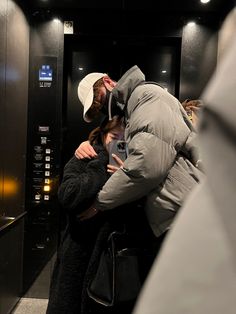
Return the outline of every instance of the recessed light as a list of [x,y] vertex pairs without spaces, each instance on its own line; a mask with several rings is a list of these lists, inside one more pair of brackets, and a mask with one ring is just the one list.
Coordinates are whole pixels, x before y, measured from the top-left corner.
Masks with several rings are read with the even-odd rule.
[[205,4],[210,2],[210,0],[200,0],[202,4]]
[[167,73],[167,71],[165,70],[160,71],[163,73]]
[[196,25],[197,24],[193,21],[190,22],[189,23],[188,21],[187,26],[192,27]]

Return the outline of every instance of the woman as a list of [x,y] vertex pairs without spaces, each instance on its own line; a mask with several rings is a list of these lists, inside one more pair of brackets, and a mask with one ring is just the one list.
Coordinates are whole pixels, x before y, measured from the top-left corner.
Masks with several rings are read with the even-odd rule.
[[195,100],[186,99],[183,103],[182,101],[182,106],[183,106],[189,118],[193,124],[196,129],[198,129],[198,126],[199,114],[202,109],[202,101],[197,99]]
[[[114,139],[119,139],[123,138],[124,127],[121,118],[116,116],[110,121],[104,120],[101,126],[92,131],[89,136],[89,140],[97,154],[97,158],[80,160],[73,156],[65,167],[61,184],[58,191],[58,199],[66,213],[67,217],[67,225],[61,240],[52,276],[47,314],[57,314],[61,313],[76,314],[82,313],[80,308],[86,308],[83,297],[85,288],[84,285],[85,280],[85,276],[92,252],[99,232],[109,218],[111,214],[99,214],[87,221],[81,221],[78,216],[89,207],[93,202],[96,195],[108,178],[109,174],[107,170],[108,158],[107,146]],[[111,172],[115,171],[114,166]]]

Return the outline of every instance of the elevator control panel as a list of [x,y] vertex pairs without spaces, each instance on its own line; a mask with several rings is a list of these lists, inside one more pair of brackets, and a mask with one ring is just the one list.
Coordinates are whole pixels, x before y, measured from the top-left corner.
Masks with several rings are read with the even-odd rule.
[[37,203],[42,202],[46,202],[50,200],[52,190],[53,186],[53,173],[54,169],[53,165],[54,159],[54,150],[52,146],[50,135],[50,126],[46,125],[41,126],[37,126],[37,133],[35,146],[33,146],[33,154],[32,177],[32,194],[31,192],[32,201]]
[[[62,88],[61,81],[58,81],[58,66],[59,62],[57,56],[39,55],[33,54],[30,59],[29,73],[28,122],[27,142],[26,187],[25,191],[26,197],[25,207],[27,214],[25,219],[24,230],[23,285],[23,290],[26,292],[42,268],[55,250],[58,238],[58,228],[59,206],[57,198],[57,191],[59,183],[60,169],[61,137],[62,104],[61,93]],[[62,68],[60,64],[60,72]]]
[[50,205],[53,200],[57,190],[58,185],[59,169],[61,114],[58,92],[59,88],[57,80],[57,58],[52,56],[35,56],[31,67],[30,76],[29,99],[28,119],[29,123],[28,128],[27,175],[27,185],[26,189],[27,197],[27,211],[36,213],[41,209]]

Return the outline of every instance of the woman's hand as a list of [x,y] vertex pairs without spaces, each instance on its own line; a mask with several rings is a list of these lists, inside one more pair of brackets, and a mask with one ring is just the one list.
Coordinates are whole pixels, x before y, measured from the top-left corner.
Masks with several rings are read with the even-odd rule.
[[124,163],[117,155],[113,154],[112,155],[113,158],[117,164],[117,166],[116,166],[109,164],[107,166],[107,171],[110,173],[115,173],[119,168],[123,167]]
[[93,148],[90,144],[89,141],[83,141],[76,150],[75,153],[76,158],[81,159],[87,158],[91,159],[97,157],[97,154]]
[[96,207],[91,206],[91,207],[84,211],[80,214],[79,213],[78,218],[81,220],[79,221],[83,221],[91,218],[95,216],[95,215],[100,211],[95,208]]
[[202,109],[203,105],[201,101],[199,100],[187,100],[189,99],[185,100],[182,104],[186,112],[191,112],[192,110],[195,114],[199,114],[197,113]]

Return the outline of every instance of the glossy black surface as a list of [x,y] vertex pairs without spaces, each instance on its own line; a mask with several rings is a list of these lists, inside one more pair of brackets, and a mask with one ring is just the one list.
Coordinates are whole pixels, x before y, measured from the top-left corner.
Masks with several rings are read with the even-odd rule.
[[0,313],[3,314],[9,313],[10,311],[15,305],[21,296],[22,284],[22,261],[23,239],[23,234],[24,218],[16,221],[10,219],[10,221],[6,219],[5,222],[9,224],[0,232],[0,279]]
[[114,80],[118,80],[122,74],[134,65],[138,65],[145,74],[147,81],[155,81],[178,97],[179,83],[175,78],[179,76],[181,41],[177,38],[168,38],[164,39],[156,38],[150,38],[147,40],[135,38],[120,38],[116,40],[107,37],[101,38],[92,37],[94,38],[85,38],[78,40],[69,39],[65,43],[65,66],[64,77],[67,78],[67,100],[66,115],[67,119],[66,124],[66,132],[64,140],[64,153],[63,155],[64,163],[70,159],[73,155],[75,150],[82,141],[87,139],[89,132],[97,125],[98,121],[87,124],[82,117],[82,106],[79,104],[77,94],[77,86],[82,77],[91,72],[95,71],[108,73]]
[[0,217],[0,232],[6,228],[15,221],[15,218],[13,217]]
[[99,2],[95,0],[50,0],[46,1],[38,0],[25,0],[24,2],[28,4],[32,8],[50,8],[54,9],[58,8],[63,9],[90,9],[102,10],[106,9],[115,10],[128,11],[132,11],[136,12],[140,10],[154,10],[164,12],[175,12],[178,14],[183,12],[188,13],[201,13],[210,12],[213,14],[221,15],[235,2],[232,0],[216,0],[212,1],[205,5],[200,2],[200,0],[183,0],[179,1],[167,0],[147,0],[143,1],[131,0],[117,0],[113,1],[107,0],[101,1]]
[[24,217],[27,213],[28,212],[23,212],[23,213],[17,216],[18,217],[1,216],[0,217],[0,237],[3,233],[3,231],[5,232],[10,226],[12,227],[16,225],[16,223]]
[[26,16],[17,3],[11,0],[0,0],[0,61],[1,67],[0,72],[0,145],[1,149],[0,160],[0,314],[4,314],[9,313],[19,299],[22,287],[22,264],[23,242],[23,218],[25,198],[25,168],[27,120],[28,92],[28,70],[29,48],[29,27]]
[[[27,217],[25,221],[24,253],[23,274],[23,293],[27,291],[40,272],[56,250],[58,234],[58,218],[57,189],[59,181],[60,167],[61,127],[62,88],[63,52],[63,34],[62,23],[51,20],[40,23],[34,22],[31,28],[30,41],[29,78],[29,99],[28,122],[28,135],[27,158],[26,205]],[[50,65],[52,72],[52,79],[50,87],[42,87],[39,80],[39,70],[43,65]],[[50,156],[50,176],[46,176],[45,159],[46,155]],[[40,169],[37,169],[36,148],[40,148],[40,154],[42,159]],[[44,181],[48,178],[50,181],[50,191],[48,194],[43,192]],[[48,127],[48,132],[43,134],[39,130],[39,126]],[[49,275],[45,288],[48,294],[48,282],[51,280]],[[41,137],[46,137],[46,144],[42,144]],[[46,154],[46,148],[50,149],[50,155]],[[38,194],[42,197],[38,200],[34,197]],[[49,196],[48,200],[43,199],[46,194]]]

